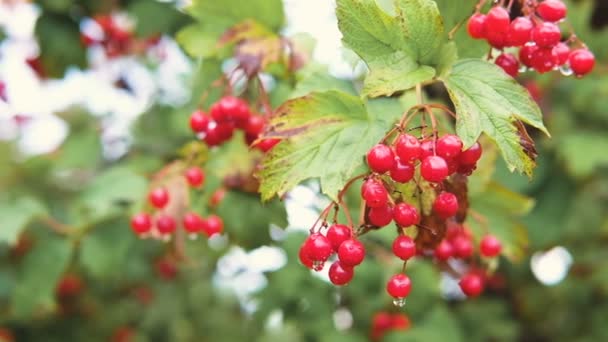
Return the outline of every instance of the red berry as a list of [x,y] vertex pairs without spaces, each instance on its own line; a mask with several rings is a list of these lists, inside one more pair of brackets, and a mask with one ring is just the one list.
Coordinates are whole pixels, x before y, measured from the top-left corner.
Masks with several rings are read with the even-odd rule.
[[83,290],[85,286],[83,282],[79,276],[74,274],[65,274],[60,280],[55,290],[57,296],[62,298],[73,297],[79,294]]
[[502,245],[499,239],[492,235],[485,235],[481,241],[480,246],[480,251],[483,256],[488,257],[494,257],[500,254],[502,249]]
[[420,171],[423,178],[429,182],[434,182],[438,183],[443,181],[448,175],[448,166],[446,162],[442,157],[436,156],[429,156],[424,159],[421,165]]
[[452,257],[454,253],[454,249],[452,245],[449,241],[443,240],[435,247],[434,254],[437,259],[441,261],[445,261]]
[[263,139],[256,144],[255,147],[256,147],[260,150],[265,153],[269,151],[273,148],[282,140],[279,139],[269,138],[267,139]]
[[404,330],[408,329],[411,325],[411,323],[409,319],[406,315],[397,313],[392,318],[392,329],[395,330]]
[[155,264],[156,271],[159,277],[165,280],[173,280],[177,276],[178,270],[176,263],[173,259],[165,257],[164,258],[158,259]]
[[447,218],[455,215],[458,211],[459,206],[457,197],[452,193],[443,191],[436,198],[433,204],[433,211],[443,219],[447,219]]
[[472,256],[474,250],[473,245],[470,239],[466,237],[462,236],[458,236],[453,239],[452,244],[454,251],[454,256],[460,258],[464,259],[468,258]]
[[404,235],[399,235],[394,241],[392,245],[392,250],[395,256],[405,261],[415,256],[417,251],[416,246],[414,241],[411,237]]
[[398,225],[403,227],[407,227],[418,224],[420,221],[420,216],[416,207],[406,203],[398,203],[393,210],[393,218]]
[[485,25],[486,35],[491,32],[495,32],[504,34],[508,31],[510,24],[510,17],[508,12],[505,8],[498,6],[491,8],[486,17]]
[[155,207],[159,209],[161,209],[167,205],[169,201],[169,195],[168,191],[164,188],[156,188],[149,193],[148,198],[149,202]]
[[552,70],[557,66],[558,62],[558,58],[552,48],[539,48],[534,52],[533,57],[532,64],[534,69],[538,72],[542,74]]
[[557,25],[549,22],[544,22],[537,25],[532,31],[532,40],[540,47],[552,47],[556,45],[560,41],[561,37],[561,31]]
[[404,298],[408,296],[411,290],[411,281],[409,277],[403,274],[397,274],[392,276],[387,283],[386,289],[389,295],[395,298]]
[[210,121],[209,117],[203,112],[199,110],[198,110],[194,112],[193,112],[190,118],[190,126],[193,132],[197,133],[205,131],[207,129],[209,121]]
[[224,226],[223,220],[218,216],[214,215],[210,215],[207,219],[203,220],[202,227],[203,232],[209,237],[211,237],[216,234],[220,234],[223,232]]
[[222,134],[219,129],[217,123],[213,122],[210,122],[206,131],[205,134],[204,140],[207,145],[211,147],[219,145],[223,142],[222,135]]
[[379,173],[384,173],[390,170],[394,163],[394,156],[393,152],[391,148],[383,144],[377,144],[368,152],[367,157],[367,161],[368,165],[372,171]]
[[503,53],[495,59],[495,64],[502,68],[505,72],[512,77],[516,77],[519,72],[519,63],[515,57],[511,54],[507,53]]
[[461,153],[458,158],[458,160],[459,164],[464,165],[475,165],[480,158],[481,158],[482,152],[482,148],[479,142],[475,142],[471,147],[461,152]]
[[401,160],[406,162],[415,160],[419,158],[422,153],[420,143],[417,138],[408,134],[404,134],[400,135],[395,145],[395,152]]
[[224,188],[219,188],[214,191],[209,200],[209,205],[212,206],[217,206],[221,203],[224,198],[226,194],[226,189]]
[[422,141],[420,146],[421,148],[420,160],[424,160],[426,157],[431,156],[435,154],[435,144],[433,140],[432,139],[429,139]]
[[219,138],[222,142],[229,140],[232,136],[234,134],[235,128],[234,124],[231,122],[218,122],[216,128],[217,133]]
[[383,227],[389,224],[393,219],[393,209],[390,205],[385,205],[380,207],[370,208],[368,215],[369,222],[373,225],[379,227]]
[[245,130],[246,134],[251,135],[256,137],[263,132],[266,122],[265,118],[262,116],[257,115],[253,115],[249,117],[246,127],[245,125]]
[[185,173],[185,176],[190,186],[194,187],[198,187],[202,185],[204,181],[205,177],[205,176],[201,168],[197,167],[192,167],[188,169],[187,169]]
[[236,108],[232,111],[231,116],[236,126],[236,127],[244,129],[246,128],[249,122],[249,118],[251,117],[251,113],[248,104],[244,101],[238,98],[238,103]]
[[412,179],[414,175],[415,169],[414,165],[410,163],[406,163],[402,162],[400,158],[396,156],[395,162],[390,172],[390,176],[395,182],[404,183],[408,182]]
[[460,154],[463,144],[461,140],[458,136],[451,134],[447,134],[438,139],[436,145],[436,154],[445,159],[449,159],[457,157]]
[[477,13],[470,17],[467,26],[467,30],[470,36],[475,39],[481,39],[485,38],[485,29],[486,15]]
[[493,47],[497,49],[502,49],[508,45],[508,37],[507,33],[503,32],[495,31],[486,31],[486,38],[489,44]]
[[569,57],[569,62],[572,69],[575,75],[580,76],[587,74],[593,70],[595,63],[595,58],[592,52],[588,50],[583,48],[572,51]]
[[566,15],[567,11],[567,7],[562,1],[558,0],[545,0],[538,5],[536,9],[539,16],[543,19],[547,21],[556,22],[562,20]]
[[313,261],[309,256],[306,249],[305,244],[304,242],[300,247],[298,257],[299,257],[299,261],[306,267],[310,269],[314,268],[313,267]]
[[553,53],[557,56],[558,64],[559,66],[563,65],[568,62],[568,61],[570,54],[570,49],[568,45],[562,42],[559,42],[553,49]]
[[371,334],[372,340],[380,340],[387,331],[393,327],[393,319],[389,313],[385,312],[378,312],[373,316],[372,325],[372,329]]
[[218,122],[235,121],[236,117],[240,115],[240,111],[243,109],[242,104],[243,106],[242,100],[235,97],[229,96],[225,96],[219,100],[216,104],[214,104],[210,110],[210,112],[214,120]]
[[388,193],[386,189],[382,183],[373,179],[369,179],[363,183],[362,190],[362,196],[368,206],[373,208],[376,207],[386,206],[388,202]]
[[340,246],[338,250],[338,257],[340,261],[343,266],[352,267],[359,265],[363,261],[365,257],[365,250],[364,245],[359,241],[354,239],[350,239],[343,242]]
[[531,33],[534,26],[532,22],[529,18],[525,17],[517,17],[511,22],[508,34],[508,39],[509,45],[514,46],[521,46],[527,43],[531,38]]
[[341,244],[345,241],[351,238],[352,234],[352,230],[348,226],[340,224],[333,224],[328,230],[326,236],[330,242],[334,251],[338,251]]
[[479,295],[483,292],[484,286],[484,282],[483,278],[479,275],[475,273],[469,273],[462,277],[459,283],[461,289],[466,296],[471,297],[475,297]]
[[326,237],[318,233],[310,234],[305,243],[305,248],[308,255],[311,260],[321,262],[326,261],[331,255],[333,251],[331,243]]
[[203,220],[198,214],[190,212],[191,213],[186,213],[183,218],[183,225],[185,230],[189,233],[197,233],[201,231],[204,225]]
[[519,59],[521,63],[527,67],[532,68],[533,66],[534,55],[535,53],[539,48],[538,46],[534,45],[525,45],[519,49]]
[[164,234],[170,234],[174,232],[176,228],[176,223],[173,217],[163,214],[161,214],[157,216],[156,221],[156,227],[159,233]]
[[140,234],[149,232],[151,228],[152,224],[152,220],[149,214],[143,213],[138,213],[131,218],[131,227],[133,231],[137,234]]
[[351,281],[354,275],[354,271],[352,267],[348,267],[343,265],[340,261],[336,261],[329,267],[329,278],[331,282],[335,285],[340,286],[345,285]]

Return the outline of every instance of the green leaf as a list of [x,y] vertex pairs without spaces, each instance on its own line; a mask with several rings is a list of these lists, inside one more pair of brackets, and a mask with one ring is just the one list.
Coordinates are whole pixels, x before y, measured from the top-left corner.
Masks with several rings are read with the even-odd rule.
[[456,108],[458,118],[456,128],[458,134],[462,139],[465,147],[471,146],[483,131],[496,142],[510,170],[516,170],[531,175],[535,162],[526,153],[520,143],[520,139],[514,120],[520,120],[539,129],[549,135],[542,121],[542,115],[537,105],[526,90],[497,66],[480,60],[470,59],[465,59],[455,63],[451,73],[444,80],[450,97]]
[[80,261],[84,268],[95,277],[101,278],[111,276],[120,276],[124,271],[123,266],[126,262],[126,258],[130,248],[135,240],[126,219],[122,218],[118,221],[114,221],[104,222],[95,227],[92,233],[85,236],[81,242],[80,247]]
[[35,29],[37,38],[40,45],[41,59],[44,73],[48,76],[62,76],[66,69],[70,66],[84,67],[86,64],[86,53],[80,42],[80,33],[78,23],[67,16],[46,13],[37,20]]
[[261,182],[260,191],[265,201],[277,194],[281,196],[302,181],[313,178],[320,178],[323,193],[334,199],[347,180],[355,175],[356,171],[363,166],[363,158],[368,149],[378,142],[402,112],[398,99],[385,99],[364,103],[360,98],[337,91],[320,92],[288,101],[279,109],[271,122],[269,137],[278,137],[285,139],[264,157],[259,175]]
[[419,83],[431,80],[437,74],[436,67],[443,73],[455,59],[456,51],[454,45],[447,47],[441,17],[435,3],[430,0],[395,0],[396,17],[391,16],[380,8],[374,0],[338,0],[336,10],[339,27],[343,35],[343,42],[360,56],[368,65],[370,72],[365,81],[363,93],[370,96],[390,95],[396,92],[409,89]]
[[27,224],[36,216],[44,214],[46,211],[42,203],[30,197],[23,196],[14,201],[0,201],[0,242],[6,242],[10,244],[14,244],[22,230],[26,228]]
[[300,72],[301,77],[291,95],[292,98],[303,96],[308,94],[313,91],[320,92],[331,90],[341,91],[353,95],[357,95],[352,82],[331,76],[325,68],[319,68],[319,70],[315,70]]
[[19,318],[27,318],[41,309],[47,311],[53,309],[54,305],[54,293],[55,287],[69,260],[72,246],[68,240],[55,237],[46,237],[37,242],[34,249],[27,254],[21,266],[16,285],[11,300],[11,304],[14,315]]
[[576,178],[582,178],[591,176],[594,171],[604,167],[608,167],[608,137],[605,132],[587,130],[583,131],[577,130],[560,137],[557,147],[558,154],[561,160],[565,165],[568,172]]
[[[129,3],[127,10],[136,20],[135,33],[140,37],[148,37],[157,34],[162,34],[173,33],[182,23],[186,22],[188,17],[177,9],[175,5],[171,3],[166,3],[154,1],[142,0],[137,0]],[[149,19],[154,17],[154,21]]]

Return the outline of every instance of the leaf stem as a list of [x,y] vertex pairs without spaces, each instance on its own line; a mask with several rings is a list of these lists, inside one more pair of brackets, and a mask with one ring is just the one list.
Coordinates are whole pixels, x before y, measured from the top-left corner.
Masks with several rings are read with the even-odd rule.
[[272,108],[270,104],[268,93],[264,87],[263,83],[259,74],[257,74],[256,77],[258,82],[260,99],[265,112],[266,117],[270,117],[272,113]]
[[73,232],[76,231],[71,227],[61,222],[50,216],[45,216],[40,218],[40,222],[47,226],[49,228],[54,232],[61,235],[69,235]]

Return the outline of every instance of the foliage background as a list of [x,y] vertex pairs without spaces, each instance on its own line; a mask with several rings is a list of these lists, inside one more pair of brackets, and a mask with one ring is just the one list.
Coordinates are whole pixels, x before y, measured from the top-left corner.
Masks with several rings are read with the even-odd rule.
[[[192,17],[176,9],[176,3],[147,0],[107,1],[40,0],[35,3],[41,12],[34,28],[45,71],[52,79],[67,77],[72,67],[85,68],[88,59],[79,39],[79,18],[108,11],[117,4],[136,20],[135,33],[142,37],[155,33],[175,36],[185,50],[200,57],[190,57],[191,69],[177,79],[192,94],[178,104],[166,99],[147,104],[144,114],[131,121],[128,149],[117,157],[108,156],[107,121],[122,113],[90,115],[90,108],[74,105],[54,114],[69,125],[69,134],[57,149],[32,156],[23,154],[18,138],[26,134],[6,121],[15,114],[34,115],[7,111],[0,124],[15,130],[0,145],[0,324],[13,333],[17,341],[88,341],[117,340],[117,330],[128,328],[134,341],[367,341],[373,314],[381,310],[395,310],[383,290],[384,281],[398,266],[382,250],[391,238],[380,234],[368,243],[377,246],[376,257],[364,262],[351,285],[338,290],[297,263],[297,251],[306,227],[323,202],[314,183],[298,188],[287,201],[290,228],[285,233],[268,222],[284,228],[288,225],[285,209],[277,203],[261,207],[256,197],[233,190],[217,212],[226,219],[227,240],[188,242],[187,253],[196,262],[178,265],[177,277],[169,280],[158,275],[156,262],[171,254],[165,244],[135,239],[128,226],[128,216],[144,201],[149,176],[177,156],[181,146],[192,140],[186,124],[189,113],[199,104],[199,95],[220,72],[218,58],[227,57],[222,50],[209,60],[209,41],[251,13],[259,13],[258,19],[276,31],[283,23],[280,1],[252,1],[249,10],[236,0],[201,7]],[[523,195],[508,200],[528,230],[516,262],[501,260],[497,284],[479,299],[463,301],[448,291],[455,286],[429,262],[415,262],[409,274],[415,285],[405,310],[412,322],[412,329],[387,335],[385,341],[600,341],[608,339],[608,262],[606,245],[608,234],[608,46],[608,21],[601,1],[568,1],[570,21],[578,35],[587,43],[598,59],[597,71],[581,80],[553,73],[542,76],[523,75],[521,83],[538,85],[540,102],[552,140],[535,133],[540,159],[533,180],[508,172],[501,159],[488,158],[486,176]],[[280,77],[282,70],[271,72],[277,83],[270,97],[275,106],[294,94],[326,87],[351,91],[361,80],[327,76],[325,65],[315,62],[293,77]],[[245,147],[234,143],[208,154],[209,188],[213,188],[230,168],[230,161],[243,159]],[[67,273],[81,276],[86,286],[79,297],[58,301],[55,295],[55,284]],[[475,2],[438,1],[448,28],[469,14]],[[462,29],[456,38],[460,57],[482,55],[486,48],[468,39]],[[561,270],[568,275],[552,287],[540,282]],[[48,228],[51,219],[67,224],[67,234],[58,234]],[[310,37],[289,33],[305,46],[311,46]],[[155,71],[159,66],[146,59],[137,62]],[[357,63],[351,52],[333,51],[349,60]],[[204,108],[220,94],[215,92],[204,101]],[[511,234],[520,229],[509,225],[505,230]],[[1,60],[3,73],[9,66],[7,59]],[[441,90],[427,94],[441,99]],[[121,90],[137,94],[138,88]],[[288,0],[286,7],[298,5]]]

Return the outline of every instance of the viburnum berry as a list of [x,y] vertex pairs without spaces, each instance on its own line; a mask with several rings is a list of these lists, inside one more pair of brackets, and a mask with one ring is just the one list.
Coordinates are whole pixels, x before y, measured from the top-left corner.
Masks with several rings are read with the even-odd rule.
[[399,157],[395,157],[395,162],[393,166],[390,171],[390,177],[396,182],[403,183],[407,183],[412,179],[414,175],[415,169],[414,165],[408,162],[403,162]]
[[174,232],[176,228],[176,223],[173,217],[165,214],[161,214],[156,217],[156,219],[155,223],[159,233],[164,234],[170,234]]
[[207,145],[211,147],[220,145],[224,140],[222,138],[222,132],[221,134],[220,129],[218,126],[215,122],[210,122],[206,131],[205,132],[204,140]]
[[185,177],[190,186],[194,187],[198,187],[202,185],[204,181],[205,177],[204,173],[201,168],[195,166],[188,169],[187,169],[185,173]]
[[431,139],[426,139],[420,143],[420,149],[421,151],[419,160],[423,160],[429,156],[431,156],[435,154],[435,144],[433,140]]
[[83,282],[79,276],[75,274],[66,274],[61,278],[56,287],[55,292],[58,297],[62,299],[66,299],[67,298],[76,296],[81,293],[85,286]]
[[502,49],[508,45],[508,36],[506,32],[492,31],[486,31],[486,39],[489,44],[493,47],[497,49]]
[[390,278],[386,285],[386,289],[389,295],[397,299],[404,298],[408,296],[411,290],[411,281],[409,277],[403,274],[396,274]]
[[561,31],[557,25],[549,22],[543,22],[534,27],[532,31],[532,40],[540,47],[552,47],[556,45],[560,41],[561,37]]
[[457,196],[452,193],[443,191],[436,198],[433,204],[433,211],[442,218],[445,219],[455,215],[458,211],[459,208]]
[[384,173],[388,171],[392,168],[395,161],[394,155],[392,150],[389,146],[382,144],[377,144],[368,152],[367,157],[367,161],[368,165],[372,171],[379,173]]
[[420,158],[422,152],[419,140],[415,137],[409,134],[401,134],[398,138],[395,144],[395,152],[402,162],[410,162]]
[[438,139],[436,143],[436,151],[437,155],[445,159],[449,159],[457,157],[461,152],[463,144],[461,139],[456,135],[451,134],[447,134]]
[[404,261],[409,259],[415,256],[417,251],[416,246],[414,241],[411,237],[404,235],[400,235],[393,241],[392,248],[393,254]]
[[310,257],[307,251],[305,245],[305,241],[301,246],[299,250],[299,255],[298,253],[299,260],[304,266],[310,269],[314,268],[313,267],[313,261]]
[[525,44],[531,40],[531,33],[534,26],[533,22],[529,18],[525,17],[516,17],[511,23],[509,29],[508,35],[508,39],[509,45],[514,46],[521,46]]
[[592,52],[587,49],[584,48],[575,50],[570,53],[569,60],[570,66],[575,75],[580,76],[587,74],[593,70],[595,63],[595,58]]
[[211,237],[217,234],[221,234],[223,232],[224,224],[222,219],[218,216],[214,215],[210,215],[205,219],[203,220],[202,229],[208,237]]
[[562,1],[558,0],[546,0],[537,5],[536,11],[541,18],[547,21],[556,22],[561,20],[565,18],[567,13],[567,7]]
[[525,45],[520,48],[519,53],[519,61],[524,65],[529,68],[533,68],[533,64],[534,56],[539,47],[533,44],[529,44],[531,45]]
[[480,251],[483,256],[488,257],[494,257],[500,254],[502,249],[502,245],[499,239],[492,235],[487,235],[482,238],[480,245]]
[[352,279],[354,275],[354,271],[352,267],[344,266],[341,261],[336,261],[330,265],[328,276],[331,282],[335,285],[340,286],[348,284]]
[[152,226],[152,220],[149,214],[145,213],[138,213],[131,218],[131,227],[133,231],[137,234],[141,234],[149,232]]
[[434,182],[438,183],[443,181],[447,177],[449,172],[447,163],[442,157],[438,156],[427,156],[422,162],[420,170],[421,174],[424,179],[430,182]]
[[265,118],[263,116],[257,115],[254,115],[250,116],[244,129],[247,135],[251,135],[257,138],[257,136],[263,132],[266,122]]
[[483,292],[484,288],[484,280],[481,275],[472,272],[463,276],[459,283],[460,288],[467,297],[475,297],[479,295]]
[[362,188],[362,196],[368,206],[373,208],[378,207],[385,206],[388,201],[388,193],[386,189],[382,183],[373,179],[368,179],[363,183]]
[[532,67],[538,72],[542,74],[552,70],[558,65],[558,58],[553,49],[554,48],[539,48],[534,51],[532,58]]
[[467,26],[467,30],[470,36],[475,39],[481,39],[485,38],[485,29],[486,15],[479,13],[477,13],[470,17]]
[[159,277],[165,280],[171,281],[177,276],[178,270],[176,262],[172,259],[167,257],[159,258],[155,263],[155,268],[157,273]]
[[385,312],[378,312],[373,316],[372,323],[371,335],[373,340],[380,340],[387,331],[392,328],[393,322],[393,318],[389,313]]
[[183,225],[185,230],[189,233],[196,233],[200,232],[203,228],[203,220],[198,214],[191,212],[190,213],[186,213],[183,218]]
[[406,203],[399,203],[394,206],[393,212],[393,218],[398,225],[403,227],[407,227],[418,224],[420,221],[420,216],[416,207]]
[[516,77],[519,72],[519,63],[515,57],[511,54],[507,53],[503,53],[496,58],[495,64],[502,68],[505,72],[512,77]]
[[473,254],[474,248],[472,243],[470,239],[464,236],[458,236],[453,239],[451,243],[454,250],[454,256],[464,259],[470,258]]
[[363,261],[365,257],[365,249],[363,244],[358,240],[352,239],[348,239],[341,244],[338,250],[338,258],[343,266],[352,267],[359,265]]
[[399,313],[396,314],[392,316],[392,329],[397,330],[404,330],[410,327],[411,323],[409,319],[406,315]]
[[370,208],[368,215],[369,222],[373,225],[379,227],[383,227],[389,224],[393,219],[393,207],[387,204],[383,206]]
[[559,66],[563,65],[568,62],[568,61],[570,54],[570,50],[569,46],[565,43],[564,42],[560,42],[555,46],[553,48],[553,53],[557,56],[558,64]]
[[327,238],[331,244],[334,251],[338,251],[341,244],[352,237],[352,232],[351,228],[345,225],[339,224],[332,224],[329,228],[326,234]]
[[477,162],[481,157],[482,153],[482,149],[481,144],[478,143],[480,142],[475,142],[471,147],[461,152],[461,153],[458,158],[458,160],[459,164],[464,165],[475,165]]
[[435,247],[434,254],[437,259],[441,261],[445,261],[452,257],[454,253],[454,249],[452,245],[449,241],[445,240],[443,240]]
[[197,133],[205,131],[207,128],[210,120],[208,116],[203,112],[199,110],[193,112],[190,118],[190,126],[193,132]]
[[277,145],[277,144],[282,140],[273,138],[270,138],[266,139],[262,139],[254,146],[263,152],[265,153],[269,151]]
[[330,241],[326,237],[319,233],[314,233],[309,236],[305,242],[304,248],[310,259],[316,262],[323,262],[327,260],[331,255],[333,253],[333,249]]
[[162,188],[157,188],[153,190],[149,193],[148,198],[149,202],[155,207],[159,209],[163,208],[168,204],[169,200],[169,195],[168,191],[164,188],[160,187]]
[[485,29],[486,35],[490,32],[506,33],[509,29],[510,23],[510,17],[508,12],[504,7],[496,6],[491,9],[486,16],[485,25]]
[[233,122],[227,121],[229,122],[218,122],[216,126],[216,130],[219,137],[222,142],[229,140],[233,135],[235,130],[235,126],[234,126]]

